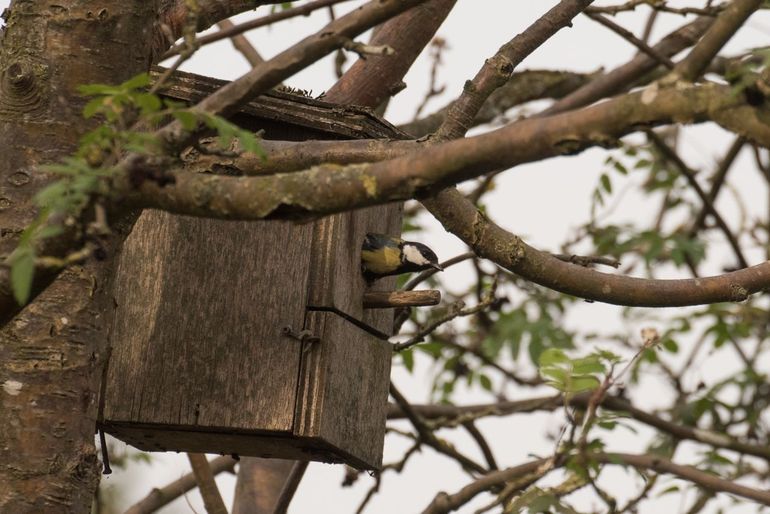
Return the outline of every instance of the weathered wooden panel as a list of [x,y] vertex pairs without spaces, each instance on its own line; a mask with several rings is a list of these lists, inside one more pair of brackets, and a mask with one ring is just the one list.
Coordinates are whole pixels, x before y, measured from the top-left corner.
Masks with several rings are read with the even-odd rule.
[[349,457],[343,452],[339,452],[335,447],[321,439],[315,438],[304,438],[267,432],[239,432],[224,428],[217,430],[211,429],[204,432],[191,430],[186,427],[147,424],[143,425],[132,423],[107,422],[102,425],[106,432],[139,449],[146,451],[179,451],[203,453],[235,454],[239,456],[321,461],[331,463],[350,462]]
[[363,295],[365,291],[390,291],[394,289],[396,281],[395,277],[387,277],[376,281],[369,288],[361,273],[361,263],[360,248],[367,232],[383,233],[399,236],[401,231],[403,204],[393,203],[330,216],[316,222],[313,243],[309,301],[309,306],[314,309],[333,310],[370,326],[385,335],[391,335],[393,310],[372,310],[363,308]]
[[[234,121],[243,127],[255,130],[266,129],[265,139],[281,139],[306,140],[311,138],[326,139],[362,139],[366,138],[411,139],[411,137],[388,122],[378,117],[368,108],[351,105],[343,106],[297,94],[273,90],[261,95],[243,106]],[[179,100],[196,103],[227,83],[226,81],[185,72],[175,71],[163,88],[163,95]],[[166,69],[156,66],[152,70],[152,78],[158,78]],[[284,132],[286,128],[291,128],[290,132]]]
[[142,215],[126,243],[116,282],[116,320],[112,337],[114,348],[108,371],[103,419],[202,427],[230,427],[234,429],[292,430],[300,343],[282,334],[283,326],[301,327],[304,321],[312,227],[279,222],[248,223],[182,218],[150,210]]
[[388,388],[392,348],[390,344],[375,337],[332,312],[309,311],[306,328],[318,337],[319,341],[306,343],[302,355],[302,363],[297,418],[294,431],[297,436],[319,438],[349,454],[350,462],[358,467],[376,469],[381,465],[384,438]]
[[[114,349],[103,391],[101,423],[107,431],[137,447],[148,450],[237,453],[241,455],[344,462],[363,468],[378,468],[381,462],[391,345],[369,334],[378,330],[382,338],[391,332],[393,310],[364,310],[362,300],[366,285],[360,273],[360,247],[366,232],[401,233],[401,204],[396,204],[336,215],[303,227],[281,222],[244,223],[182,218],[156,212],[144,212],[125,246],[116,281],[116,314],[111,336]],[[250,103],[233,120],[247,128],[268,129],[266,136],[293,140],[374,137],[402,138],[404,134],[365,110],[336,106],[312,99],[277,92]],[[167,95],[190,102],[221,85],[221,81],[177,72]],[[301,343],[282,332],[289,325],[295,333],[305,326],[320,336],[321,343]],[[393,290],[395,277],[376,282],[373,290]],[[337,312],[306,312],[308,307]]]

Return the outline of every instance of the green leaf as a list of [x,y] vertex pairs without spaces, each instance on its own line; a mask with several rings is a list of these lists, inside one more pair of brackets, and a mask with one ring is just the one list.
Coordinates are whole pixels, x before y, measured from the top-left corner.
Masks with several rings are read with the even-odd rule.
[[561,368],[555,367],[543,367],[539,370],[541,375],[561,384],[565,384],[568,376],[567,371]]
[[658,492],[657,497],[660,497],[670,493],[679,492],[680,490],[679,486],[676,485],[672,485],[663,490],[659,493]]
[[12,257],[11,272],[11,283],[14,296],[19,305],[25,305],[29,299],[31,291],[32,282],[34,277],[35,259],[34,251],[31,245],[24,245],[17,248]]
[[159,97],[153,94],[147,93],[142,93],[134,95],[134,100],[136,104],[141,110],[143,115],[147,115],[158,111],[162,108],[162,103]]
[[566,354],[562,350],[555,348],[550,348],[540,353],[539,364],[542,367],[551,366],[555,364],[560,364],[569,362],[569,359]]
[[677,353],[679,349],[679,348],[678,344],[674,340],[670,338],[666,338],[661,343],[663,348],[672,353]]
[[487,375],[481,374],[478,377],[481,387],[486,390],[491,392],[492,390],[492,384],[491,380]]
[[120,88],[113,86],[102,84],[84,84],[77,87],[78,92],[82,95],[87,96],[101,95],[106,96],[110,96],[118,94],[122,92]]
[[612,193],[612,186],[611,181],[609,177],[606,173],[603,173],[600,177],[601,184],[604,190],[608,193]]
[[60,234],[64,231],[63,227],[56,225],[50,225],[42,228],[35,233],[35,237],[39,239],[44,239],[54,237]]
[[572,363],[572,373],[575,375],[585,375],[599,373],[604,373],[606,370],[605,366],[600,362],[598,356],[593,355],[585,358],[573,360]]
[[151,81],[150,75],[145,72],[137,75],[120,84],[120,89],[124,90],[132,90],[142,88],[150,85]]
[[267,159],[267,155],[259,142],[259,139],[252,133],[244,130],[240,130],[237,136],[239,140],[242,150],[259,156],[263,161]]
[[407,349],[400,353],[403,363],[406,369],[412,374],[414,367],[414,355],[412,349]]
[[417,346],[415,348],[431,356],[435,359],[439,358],[441,356],[444,346],[443,344],[436,342],[431,342],[429,343],[424,343]]
[[91,100],[87,103],[83,109],[83,116],[86,118],[91,118],[96,114],[101,111],[104,106],[105,97],[99,97]]
[[567,392],[573,392],[575,393],[590,390],[596,389],[600,384],[599,380],[595,377],[589,376],[587,377],[573,377],[567,385]]
[[172,113],[173,117],[180,122],[185,130],[190,131],[194,130],[198,124],[198,117],[193,113],[189,111],[185,110],[179,110]]

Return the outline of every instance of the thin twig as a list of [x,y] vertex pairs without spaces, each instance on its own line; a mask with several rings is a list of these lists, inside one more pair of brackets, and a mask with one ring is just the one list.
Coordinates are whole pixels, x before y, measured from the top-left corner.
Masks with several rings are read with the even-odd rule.
[[[331,5],[350,0],[317,0],[314,2],[308,3],[300,6],[276,12],[269,15],[242,23],[226,30],[220,30],[219,32],[201,37],[197,39],[198,46],[204,46],[223,39],[229,38],[255,28],[270,25],[279,21],[299,16],[305,16],[316,10]],[[177,45],[168,50],[159,60],[164,60],[181,52],[184,47],[181,45]]]
[[460,303],[455,304],[445,315],[437,319],[406,341],[399,343],[393,345],[393,352],[399,352],[405,350],[425,340],[425,337],[434,332],[437,328],[446,323],[459,317],[466,317],[477,313],[487,308],[497,300],[493,294],[484,301],[472,307],[466,308],[462,308]]
[[717,225],[723,233],[732,249],[741,268],[747,268],[749,265],[741,249],[736,237],[732,232],[723,218],[716,208],[709,195],[707,195],[696,179],[694,171],[692,171],[673,149],[666,144],[661,137],[652,131],[646,131],[651,142],[660,150],[663,157],[673,163],[685,178],[690,186],[696,193],[702,202],[703,206],[712,217]]
[[608,28],[636,47],[641,51],[659,62],[668,68],[673,69],[675,65],[671,59],[657,50],[651,47],[642,40],[638,38],[631,32],[600,14],[586,11],[585,14],[591,19]]
[[454,459],[464,468],[473,472],[484,474],[488,471],[482,466],[471,459],[460,453],[453,447],[439,439],[435,435],[417,413],[412,409],[410,404],[391,381],[390,388],[391,395],[410,421],[417,432],[421,441],[441,453]]

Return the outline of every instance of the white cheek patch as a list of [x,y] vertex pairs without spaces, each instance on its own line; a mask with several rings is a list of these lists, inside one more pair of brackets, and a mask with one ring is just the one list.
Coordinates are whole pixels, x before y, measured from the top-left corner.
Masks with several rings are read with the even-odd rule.
[[403,246],[403,250],[405,258],[407,261],[415,264],[420,266],[429,264],[429,262],[416,247],[407,244]]

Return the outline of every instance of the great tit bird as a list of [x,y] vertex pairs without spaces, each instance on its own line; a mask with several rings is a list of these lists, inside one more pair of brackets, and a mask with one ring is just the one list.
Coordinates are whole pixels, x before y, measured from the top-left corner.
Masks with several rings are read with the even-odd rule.
[[420,271],[431,268],[443,271],[442,267],[438,264],[438,259],[435,253],[425,245],[417,242],[406,241],[389,235],[369,233],[366,236],[362,245],[361,257],[362,261],[362,271],[367,281],[372,281],[385,276],[401,274],[408,272]]

